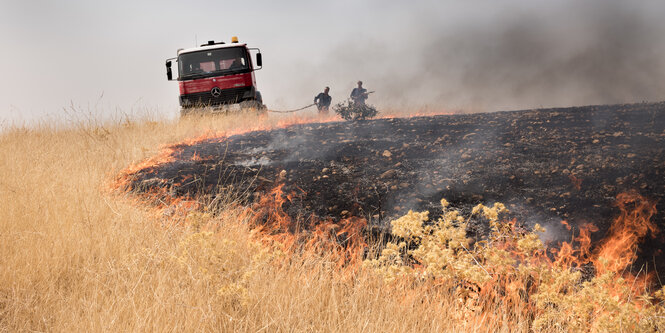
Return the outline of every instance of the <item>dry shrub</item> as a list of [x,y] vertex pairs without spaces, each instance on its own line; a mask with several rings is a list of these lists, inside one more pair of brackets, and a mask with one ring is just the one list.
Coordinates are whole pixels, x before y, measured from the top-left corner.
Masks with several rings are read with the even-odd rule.
[[[176,121],[147,119],[139,120],[125,119],[109,122],[81,121],[57,128],[46,125],[5,129],[0,135],[0,316],[0,331],[251,331],[355,331],[374,332],[471,331],[510,332],[554,328],[561,331],[591,322],[601,331],[604,323],[626,320],[618,328],[645,327],[650,320],[662,330],[662,323],[654,318],[662,292],[648,301],[616,295],[603,288],[609,283],[624,283],[617,279],[599,277],[585,282],[573,271],[561,271],[521,265],[503,251],[489,251],[496,244],[474,245],[464,237],[462,220],[451,209],[439,227],[422,223],[427,216],[411,214],[395,223],[397,232],[411,245],[391,244],[380,259],[367,264],[373,269],[356,269],[352,275],[338,269],[336,257],[299,251],[287,256],[276,247],[266,247],[249,228],[246,215],[229,205],[216,212],[184,210],[167,214],[140,203],[133,195],[108,191],[108,183],[123,169],[158,153],[160,146],[209,133],[267,128],[287,123],[313,121],[297,116],[271,117],[250,115],[193,116]],[[507,290],[527,288],[523,285],[504,284],[496,288],[475,289],[500,276],[511,277],[533,276],[538,273],[539,288],[526,301]],[[521,251],[529,254],[542,245],[528,233],[519,236]],[[480,210],[492,217],[500,206]],[[502,225],[495,220],[497,231],[504,235]],[[413,265],[417,257],[422,261],[419,268]],[[388,279],[377,278],[375,269]],[[630,318],[641,304],[641,312]]]
[[653,292],[635,287],[636,277],[625,278],[616,272],[607,272],[591,277],[584,277],[578,266],[562,264],[546,256],[545,249],[537,234],[545,230],[536,224],[533,230],[524,230],[511,221],[500,220],[500,216],[507,209],[499,202],[490,207],[479,205],[473,209],[472,215],[482,216],[490,224],[491,233],[487,239],[473,243],[466,235],[467,218],[454,209],[449,209],[446,201],[442,200],[443,216],[430,224],[427,213],[412,212],[392,222],[392,233],[399,240],[389,242],[376,259],[366,260],[365,265],[373,269],[389,284],[401,279],[411,280],[418,285],[433,285],[451,292],[462,306],[461,318],[466,321],[489,323],[502,319],[496,315],[509,309],[512,314],[508,321],[512,327],[523,327],[525,323],[531,330],[544,332],[559,331],[652,331],[665,329],[664,289]]
[[373,106],[365,104],[357,104],[349,100],[344,103],[339,103],[333,107],[333,110],[344,119],[348,121],[353,121],[370,119],[375,117],[378,113],[377,109]]
[[139,202],[133,195],[108,191],[108,184],[123,169],[157,154],[161,146],[210,133],[267,128],[285,123],[314,121],[321,118],[303,116],[201,115],[177,120],[127,119],[106,122],[82,120],[56,127],[49,125],[4,128],[0,134],[0,281],[0,332],[45,331],[78,332],[179,331],[308,331],[442,331],[453,327],[445,298],[408,288],[384,289],[382,281],[363,273],[344,279],[336,269],[332,258],[302,254],[284,259],[275,248],[259,249],[252,237],[244,216],[234,209],[225,209],[214,216],[207,211],[187,211],[168,216]]

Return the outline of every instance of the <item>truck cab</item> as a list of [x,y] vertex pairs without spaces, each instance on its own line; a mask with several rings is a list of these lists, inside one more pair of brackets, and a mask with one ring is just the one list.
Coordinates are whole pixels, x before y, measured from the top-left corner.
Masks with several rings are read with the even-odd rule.
[[[241,108],[252,108],[261,109],[265,108],[260,93],[257,89],[255,71],[262,68],[262,60],[260,50],[256,48],[248,48],[246,44],[238,43],[237,37],[233,37],[231,43],[210,41],[198,47],[178,50],[176,58],[166,59],[167,79],[174,80],[172,66],[174,60],[177,65],[177,80],[179,84],[179,103],[183,110],[184,115],[189,108],[210,106],[217,107],[239,104]],[[251,51],[255,51],[256,59],[256,66],[252,61]]]

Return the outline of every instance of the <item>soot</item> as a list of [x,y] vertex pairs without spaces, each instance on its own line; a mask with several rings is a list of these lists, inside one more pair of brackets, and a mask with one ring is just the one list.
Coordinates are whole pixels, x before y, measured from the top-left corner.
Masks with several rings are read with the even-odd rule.
[[[619,193],[635,190],[657,203],[656,223],[661,230],[665,221],[665,102],[648,104],[609,105],[472,114],[371,120],[355,122],[316,123],[200,141],[196,144],[175,146],[174,161],[143,169],[130,176],[129,189],[139,192],[159,190],[170,198],[188,196],[211,199],[220,194],[233,193],[250,205],[280,184],[284,193],[293,195],[282,207],[287,214],[307,225],[308,221],[337,220],[351,216],[365,217],[374,228],[385,229],[389,220],[412,210],[428,210],[434,219],[440,214],[439,201],[444,197],[456,208],[468,212],[478,203],[503,202],[511,211],[514,218],[526,225],[539,223],[549,229],[548,238],[554,241],[571,239],[560,223],[564,219],[573,227],[592,222],[599,228],[594,240],[602,238],[619,211],[613,202]],[[665,239],[661,233],[646,240],[642,247],[642,257],[660,258]],[[488,231],[482,223],[472,223],[469,232],[478,235]]]

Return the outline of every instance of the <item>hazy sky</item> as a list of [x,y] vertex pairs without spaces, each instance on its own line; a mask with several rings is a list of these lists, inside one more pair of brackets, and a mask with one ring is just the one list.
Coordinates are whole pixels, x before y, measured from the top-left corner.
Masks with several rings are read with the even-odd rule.
[[334,103],[343,101],[360,78],[370,90],[378,90],[368,101],[381,107],[416,107],[425,105],[474,110],[492,110],[527,107],[665,100],[665,6],[662,1],[639,1],[625,5],[620,1],[535,1],[531,0],[491,1],[191,1],[22,1],[0,0],[0,41],[3,50],[0,65],[0,121],[33,120],[48,115],[58,117],[70,103],[81,109],[99,113],[134,113],[146,108],[172,117],[178,113],[177,83],[166,81],[164,60],[175,55],[177,49],[212,39],[228,41],[233,36],[262,51],[265,65],[257,74],[257,83],[267,105],[272,109],[295,108],[310,103],[314,95],[329,84]]

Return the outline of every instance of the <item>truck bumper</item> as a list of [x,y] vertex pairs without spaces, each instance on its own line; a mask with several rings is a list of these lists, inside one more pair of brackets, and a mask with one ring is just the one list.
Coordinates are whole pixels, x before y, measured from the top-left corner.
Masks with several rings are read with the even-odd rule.
[[256,97],[256,89],[252,86],[247,87],[233,88],[221,90],[218,96],[214,96],[212,92],[205,92],[180,95],[179,100],[180,106],[184,108],[234,104],[249,100],[254,100]]

